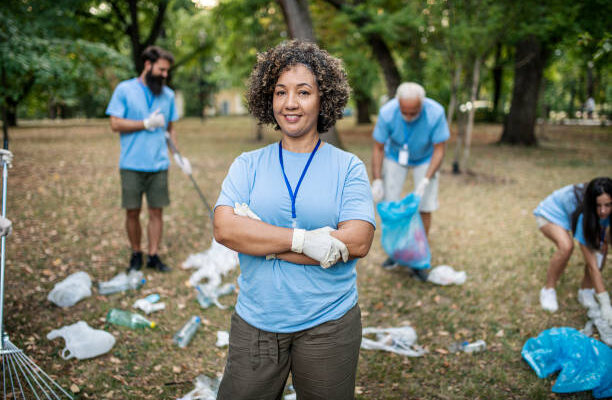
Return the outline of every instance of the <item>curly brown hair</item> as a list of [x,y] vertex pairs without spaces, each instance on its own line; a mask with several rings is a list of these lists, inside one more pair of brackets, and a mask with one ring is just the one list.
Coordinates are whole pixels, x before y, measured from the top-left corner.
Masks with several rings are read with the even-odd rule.
[[332,56],[327,51],[320,49],[315,43],[294,40],[284,42],[265,52],[258,54],[258,59],[250,75],[246,98],[249,112],[262,124],[274,124],[276,131],[280,129],[273,113],[273,97],[275,86],[280,75],[289,68],[298,64],[303,64],[314,74],[320,94],[320,111],[317,123],[317,131],[321,133],[325,132],[333,126],[337,120],[343,118],[343,110],[349,98],[350,89],[341,60]]

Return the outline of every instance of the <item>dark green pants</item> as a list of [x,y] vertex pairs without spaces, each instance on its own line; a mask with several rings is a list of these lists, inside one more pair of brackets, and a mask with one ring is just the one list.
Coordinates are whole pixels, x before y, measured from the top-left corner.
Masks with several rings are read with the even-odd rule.
[[362,332],[360,307],[356,305],[342,317],[303,331],[292,333],[273,333],[260,330],[250,325],[235,313],[232,317],[227,364],[218,394],[217,400],[240,400],[244,399],[273,400],[280,400],[290,371],[293,383],[299,400],[354,400],[355,380]]
[[121,169],[120,172],[122,192],[122,207],[126,209],[140,209],[142,206],[142,195],[146,195],[148,208],[162,208],[168,206],[170,202],[169,196],[168,185],[167,170],[152,172],[144,172],[131,170]]

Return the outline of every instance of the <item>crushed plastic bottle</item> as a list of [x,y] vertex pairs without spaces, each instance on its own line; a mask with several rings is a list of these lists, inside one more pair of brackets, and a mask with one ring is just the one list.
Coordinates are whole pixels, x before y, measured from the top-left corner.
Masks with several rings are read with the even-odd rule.
[[201,322],[201,318],[197,316],[193,316],[173,337],[173,342],[181,348],[185,348],[191,340],[198,328]]
[[236,288],[235,284],[228,283],[220,287],[214,287],[206,285],[197,285],[195,286],[197,294],[197,300],[201,307],[205,309],[209,307],[213,304],[221,309],[225,309],[228,307],[219,303],[218,298],[222,296],[230,294],[235,292]]
[[99,282],[98,287],[99,294],[105,295],[128,290],[140,288],[146,281],[142,272],[140,271],[132,271],[128,274],[121,272],[110,280],[105,282]]
[[483,340],[478,340],[471,343],[466,341],[462,342],[458,342],[454,343],[449,346],[449,352],[454,353],[460,351],[467,353],[481,352],[486,350],[486,342]]
[[153,312],[165,309],[165,302],[158,303],[160,296],[159,294],[152,294],[144,298],[139,299],[133,304],[133,308],[139,309],[146,313],[147,315]]
[[133,329],[138,328],[144,328],[148,327],[153,328],[156,326],[156,323],[149,320],[139,314],[112,308],[108,313],[106,318],[106,322],[118,325],[129,327]]

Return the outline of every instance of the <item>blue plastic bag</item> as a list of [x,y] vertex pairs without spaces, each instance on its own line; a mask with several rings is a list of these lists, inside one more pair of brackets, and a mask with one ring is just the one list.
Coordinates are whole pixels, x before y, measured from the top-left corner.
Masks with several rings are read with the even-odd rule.
[[382,221],[382,246],[391,259],[401,265],[416,269],[425,269],[430,267],[431,255],[424,227],[418,209],[420,199],[416,194],[412,193],[401,200],[396,202],[384,202],[378,203],[377,208]]
[[544,378],[560,370],[560,372],[551,391],[558,393],[569,393],[590,390],[592,389],[594,398],[604,398],[612,396],[612,349],[603,343],[587,336],[573,328],[560,327],[542,331],[538,337],[528,339],[523,347],[521,355],[534,370],[539,378]]

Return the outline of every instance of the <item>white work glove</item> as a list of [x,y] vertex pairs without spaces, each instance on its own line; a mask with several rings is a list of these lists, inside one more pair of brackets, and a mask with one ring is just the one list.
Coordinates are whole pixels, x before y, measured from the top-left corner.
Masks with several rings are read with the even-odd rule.
[[0,149],[0,159],[1,161],[5,161],[7,165],[9,168],[13,166],[12,165],[13,153],[6,149]]
[[261,218],[252,211],[246,203],[239,204],[238,202],[235,202],[234,213],[237,215],[242,216],[261,221]]
[[149,131],[153,131],[158,128],[165,127],[165,119],[162,113],[161,115],[159,108],[152,113],[145,119],[143,121],[145,129]]
[[384,191],[383,180],[381,179],[376,179],[372,182],[371,189],[374,202],[378,203],[379,202],[383,200],[384,196]]
[[422,198],[424,194],[425,190],[428,185],[430,181],[429,178],[424,177],[418,184],[416,187],[415,192],[416,195]]
[[0,237],[8,236],[12,231],[12,224],[11,220],[8,219],[3,217],[0,217]]
[[315,230],[307,231],[303,229],[294,229],[293,234],[291,250],[296,253],[301,253],[319,262],[322,268],[328,268],[335,264],[341,259],[345,262],[348,261],[348,250],[345,244],[341,241],[329,235],[334,229],[330,227],[324,227]]
[[175,152],[173,156],[175,161],[177,165],[186,175],[190,175],[192,174],[192,170],[191,165],[189,161],[186,157],[182,157],[180,154]]
[[600,305],[601,317],[606,321],[608,325],[612,326],[612,307],[610,303],[610,298],[608,292],[595,293],[595,295]]

